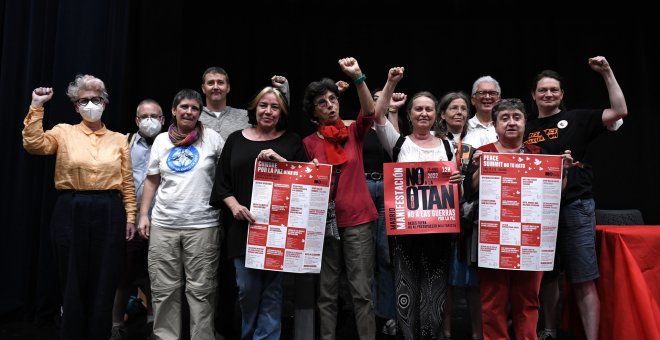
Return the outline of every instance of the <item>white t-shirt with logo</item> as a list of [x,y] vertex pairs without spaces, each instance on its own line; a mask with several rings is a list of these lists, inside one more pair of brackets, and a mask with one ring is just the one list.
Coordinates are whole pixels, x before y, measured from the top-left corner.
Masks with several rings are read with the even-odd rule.
[[167,132],[161,133],[156,137],[152,146],[147,175],[160,174],[161,180],[156,193],[155,205],[152,212],[151,223],[154,226],[179,229],[217,227],[220,223],[220,210],[210,205],[209,200],[215,176],[216,165],[225,142],[219,134],[211,129],[207,128],[203,132],[203,137],[190,146],[184,147],[175,147],[170,140]]

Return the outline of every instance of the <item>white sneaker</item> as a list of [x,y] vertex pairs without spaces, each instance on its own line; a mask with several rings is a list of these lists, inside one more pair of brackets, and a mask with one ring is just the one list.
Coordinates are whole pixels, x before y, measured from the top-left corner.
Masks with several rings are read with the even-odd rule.
[[388,335],[395,336],[397,331],[397,327],[396,322],[394,319],[389,319],[385,324],[383,327],[382,332],[383,334]]
[[556,337],[551,334],[553,333],[549,330],[545,329],[538,332],[538,339],[541,340],[556,340]]

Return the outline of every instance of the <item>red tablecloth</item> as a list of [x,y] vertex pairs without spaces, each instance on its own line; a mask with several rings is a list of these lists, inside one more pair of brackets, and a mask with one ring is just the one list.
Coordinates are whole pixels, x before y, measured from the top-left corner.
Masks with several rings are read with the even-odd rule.
[[[600,277],[596,282],[601,303],[601,316],[599,338],[604,340],[660,339],[660,226],[596,226],[598,259],[599,261]],[[573,297],[569,297],[564,313],[563,324],[576,339],[583,339],[584,335]],[[573,293],[567,289],[567,296]]]

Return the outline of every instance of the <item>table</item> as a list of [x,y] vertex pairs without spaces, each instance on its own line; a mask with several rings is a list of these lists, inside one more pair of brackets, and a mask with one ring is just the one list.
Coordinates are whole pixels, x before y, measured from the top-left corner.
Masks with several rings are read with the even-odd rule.
[[[599,334],[599,339],[605,340],[626,339],[660,339],[660,226],[643,225],[631,226],[612,226],[602,225],[596,227],[597,249],[599,260],[600,277],[596,282],[601,304],[601,316]],[[568,289],[565,289],[567,300],[563,317],[563,324],[576,339],[584,339],[584,334],[575,302]]]

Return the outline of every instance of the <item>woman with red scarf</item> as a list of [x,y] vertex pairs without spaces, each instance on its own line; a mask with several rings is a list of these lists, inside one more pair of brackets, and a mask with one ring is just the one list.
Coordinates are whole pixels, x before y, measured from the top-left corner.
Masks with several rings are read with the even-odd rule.
[[310,83],[306,88],[303,100],[303,109],[318,126],[318,130],[303,140],[304,147],[309,159],[316,159],[320,163],[333,165],[333,177],[331,183],[331,192],[335,190],[335,203],[336,219],[339,231],[339,239],[326,236],[323,249],[318,305],[321,323],[320,327],[321,339],[336,339],[337,305],[340,273],[344,264],[350,289],[359,339],[376,339],[375,320],[371,289],[373,278],[373,268],[374,254],[371,228],[378,215],[365,182],[362,151],[365,138],[373,123],[374,115],[374,103],[370,92],[365,82],[366,77],[362,72],[355,58],[344,58],[339,60],[339,64],[344,73],[352,79],[358,93],[361,109],[355,122],[346,128],[340,116],[339,90],[334,81],[328,78]]

